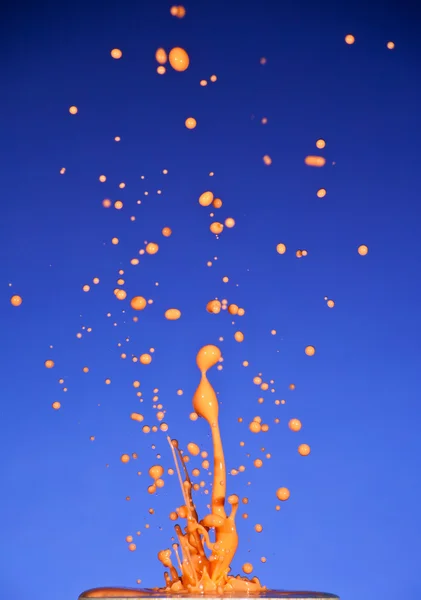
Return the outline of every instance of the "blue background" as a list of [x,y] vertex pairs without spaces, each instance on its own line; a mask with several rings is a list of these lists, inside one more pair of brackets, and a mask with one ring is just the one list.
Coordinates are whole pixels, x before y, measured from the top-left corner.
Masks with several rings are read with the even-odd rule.
[[[157,386],[171,435],[184,445],[193,440],[210,450],[207,424],[188,420],[192,396],[199,379],[194,357],[201,344],[217,343],[224,353],[224,369],[209,374],[221,400],[221,425],[229,469],[245,463],[246,472],[228,480],[228,491],[249,497],[248,520],[239,518],[240,548],[232,568],[236,574],[247,560],[267,587],[336,591],[343,600],[421,597],[420,560],[420,276],[420,16],[415,3],[381,2],[189,2],[185,19],[172,18],[167,2],[77,2],[8,6],[2,18],[1,198],[1,415],[1,596],[10,600],[74,600],[83,589],[100,585],[153,586],[164,583],[157,550],[169,546],[173,530],[167,514],[182,502],[176,479],[169,476],[157,497],[147,495],[148,469],[160,451],[165,467],[172,464],[164,433],[146,434],[128,416],[135,410],[145,415],[145,424],[157,424],[151,399]],[[155,49],[177,45],[187,49],[192,63],[186,72],[156,75]],[[198,196],[209,188],[225,202],[216,218],[235,217],[236,227],[224,231],[218,241],[209,231],[209,210],[198,205]],[[242,318],[207,314],[205,304],[219,296],[246,308]],[[306,168],[303,157],[317,152],[315,140],[326,139],[324,169]],[[138,294],[154,299],[134,324],[128,299]],[[129,265],[146,240],[160,243],[159,253]],[[268,433],[253,436],[246,427],[255,414],[271,425]],[[121,303],[113,296],[119,269],[124,269],[128,298]],[[264,381],[274,378],[276,393],[262,392],[251,381],[261,371]],[[275,490],[284,485],[292,496],[277,513]],[[259,471],[251,465],[263,446],[273,455]],[[129,360],[155,347],[154,360],[148,367]],[[104,197],[124,200],[123,211],[101,207]],[[169,323],[162,315],[171,306],[182,310],[181,320]],[[295,416],[304,422],[301,433],[290,432],[286,423]],[[310,443],[313,454],[303,459],[296,451],[301,442]],[[123,451],[140,455],[125,466],[119,459]],[[144,402],[140,404],[131,383],[139,378]],[[125,536],[134,535],[138,551],[128,552]],[[213,74],[219,79],[202,89],[198,81]],[[198,128],[188,132],[183,121],[193,115]],[[12,293],[24,297],[20,308],[9,305]],[[308,343],[318,348],[313,359],[303,353]],[[287,243],[287,253],[281,257],[275,249],[278,242]],[[166,240],[160,233],[163,226],[171,226],[174,234]],[[121,61],[109,57],[115,46],[124,52]],[[238,328],[246,335],[241,345],[232,338]],[[359,244],[370,246],[366,258],[357,254]],[[294,250],[305,248],[309,256],[298,260]],[[343,39],[349,32],[357,38],[351,47]],[[328,189],[325,199],[315,197],[320,186]],[[333,309],[326,308],[325,295],[337,302]],[[94,329],[77,340],[82,325]],[[265,153],[273,158],[270,168],[262,164]],[[47,358],[55,360],[54,370],[43,367]],[[62,392],[58,378],[63,377],[69,392]],[[80,109],[75,117],[67,112],[72,104]],[[55,412],[50,405],[59,399],[63,407]],[[257,522],[265,528],[259,535],[252,529]],[[390,39],[397,45],[392,52],[385,48]],[[275,406],[274,399],[286,399],[286,405]]]

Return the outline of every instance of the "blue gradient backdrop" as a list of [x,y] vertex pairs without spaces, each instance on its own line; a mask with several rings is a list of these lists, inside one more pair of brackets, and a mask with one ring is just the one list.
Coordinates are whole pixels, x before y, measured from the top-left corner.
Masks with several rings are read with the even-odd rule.
[[[162,585],[163,577],[156,551],[169,545],[172,531],[167,514],[182,502],[175,478],[166,477],[166,485],[156,498],[147,495],[148,469],[160,451],[163,465],[171,466],[164,433],[144,435],[128,415],[138,409],[149,425],[156,423],[151,399],[157,386],[171,434],[183,443],[200,440],[210,450],[206,424],[190,422],[191,398],[199,379],[194,356],[202,344],[219,343],[225,358],[223,370],[209,375],[220,395],[222,432],[230,468],[246,464],[245,473],[229,478],[229,492],[249,497],[248,519],[239,518],[240,549],[232,567],[236,573],[247,559],[267,587],[330,590],[345,600],[421,598],[420,555],[420,262],[420,16],[416,3],[402,2],[189,2],[184,20],[171,18],[167,2],[75,1],[6,6],[2,18],[0,313],[1,323],[1,541],[0,596],[9,600],[75,600],[82,589],[102,585]],[[192,66],[184,73],[156,74],[155,49],[179,45],[188,50]],[[209,210],[198,206],[197,197],[209,188],[224,201],[217,218],[235,217],[236,226],[216,239],[209,231]],[[134,323],[128,301],[120,302],[113,295],[119,269],[124,269],[128,297],[139,294],[155,300]],[[247,313],[232,326],[229,314],[209,315],[205,304],[217,295],[243,306]],[[303,157],[314,152],[317,138],[325,138],[327,164],[322,170],[305,167]],[[264,405],[256,403],[261,391],[251,382],[258,372],[275,381],[276,393],[264,392]],[[160,242],[159,254],[128,264],[146,240]],[[268,433],[253,437],[246,425],[255,414],[271,425]],[[292,496],[277,513],[275,489],[286,485]],[[154,360],[148,367],[129,361],[154,346]],[[162,313],[172,305],[183,310],[179,322],[166,322]],[[263,447],[273,455],[259,471],[251,465]],[[123,211],[102,208],[104,197],[124,200]],[[303,431],[293,434],[286,425],[293,416],[302,419]],[[313,447],[309,458],[299,457],[296,446],[304,441]],[[139,459],[123,466],[118,457],[137,451]],[[102,281],[87,294],[80,289],[97,275]],[[144,402],[140,405],[131,382],[140,379]],[[13,293],[23,296],[23,306],[14,309],[8,300]],[[125,536],[134,535],[138,551],[128,552]],[[219,79],[203,89],[198,82],[214,73]],[[193,115],[198,128],[188,132],[183,121]],[[111,48],[122,48],[122,60],[110,59]],[[172,238],[164,239],[160,232],[164,225],[173,228]],[[289,249],[282,257],[274,249],[281,240]],[[305,357],[304,346],[315,345],[316,357]],[[246,335],[241,345],[232,338],[238,328]],[[357,37],[353,47],[343,43],[347,32]],[[359,244],[370,246],[366,258],[357,254]],[[79,340],[75,336],[82,326],[93,328]],[[297,248],[308,249],[308,257],[295,259]],[[53,371],[43,368],[47,357],[56,361]],[[328,189],[326,199],[315,197],[320,186]],[[337,302],[331,311],[323,300],[326,295]],[[273,157],[270,168],[262,163],[264,153]],[[67,112],[73,103],[80,109],[75,117]],[[265,529],[260,535],[252,527],[259,521]],[[62,392],[58,378],[63,377],[69,392]],[[63,404],[58,412],[50,407],[57,399]],[[397,45],[392,52],[385,48],[390,39]],[[286,399],[285,406],[275,406],[274,399]]]

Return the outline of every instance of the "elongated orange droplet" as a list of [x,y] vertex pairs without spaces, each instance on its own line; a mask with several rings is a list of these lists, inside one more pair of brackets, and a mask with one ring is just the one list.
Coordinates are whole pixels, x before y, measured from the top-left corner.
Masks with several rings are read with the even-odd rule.
[[155,54],[155,58],[157,62],[161,65],[165,64],[167,61],[168,60],[166,51],[162,48],[158,48]]
[[306,165],[314,167],[322,167],[326,164],[326,160],[324,157],[318,156],[310,155],[305,157],[304,161]]
[[169,309],[165,312],[165,318],[169,320],[178,320],[181,316],[181,311],[177,309],[173,308]]

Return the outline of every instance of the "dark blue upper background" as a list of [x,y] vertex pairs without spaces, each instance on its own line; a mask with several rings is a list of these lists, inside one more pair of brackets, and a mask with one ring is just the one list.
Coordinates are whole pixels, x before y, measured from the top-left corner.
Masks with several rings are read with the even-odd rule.
[[[2,406],[1,595],[9,600],[75,600],[82,589],[100,585],[162,585],[163,577],[156,553],[170,544],[172,529],[167,514],[182,502],[176,481],[170,476],[158,497],[147,496],[148,470],[159,451],[167,468],[171,460],[163,432],[145,435],[128,415],[142,411],[148,424],[156,424],[151,398],[157,386],[171,434],[184,444],[201,440],[209,451],[206,424],[188,420],[198,375],[194,357],[201,344],[219,343],[225,357],[224,369],[209,374],[221,400],[221,425],[229,469],[245,463],[246,472],[228,480],[229,492],[249,496],[248,519],[239,518],[240,548],[232,568],[236,573],[247,560],[267,587],[336,591],[343,600],[419,598],[420,390],[420,148],[420,16],[415,2],[222,2],[189,2],[185,19],[172,18],[167,2],[76,2],[9,6],[1,20],[1,264]],[[197,197],[209,188],[225,202],[217,218],[235,217],[236,226],[216,239],[209,231],[209,210],[198,206]],[[186,72],[156,75],[155,49],[177,45],[187,49],[192,63]],[[129,298],[139,294],[155,300],[133,324],[130,306],[112,295],[121,268]],[[225,297],[247,310],[243,318],[207,314],[205,304],[214,297]],[[316,170],[303,165],[319,137],[326,140],[326,167]],[[252,379],[258,372],[275,381],[276,393],[265,392],[262,406]],[[159,242],[161,251],[130,266],[145,240]],[[257,414],[270,424],[270,432],[253,437],[246,425]],[[291,497],[277,513],[275,491],[280,485],[291,489]],[[147,367],[129,361],[154,346],[154,361]],[[251,464],[263,447],[273,455],[259,471]],[[171,324],[162,315],[171,306],[182,309],[182,319]],[[123,211],[102,208],[104,197],[124,200]],[[293,416],[302,419],[303,431],[292,434],[286,425]],[[310,458],[299,457],[295,447],[304,441],[312,446]],[[118,457],[137,451],[139,459],[123,466]],[[97,275],[102,281],[87,294],[80,289]],[[13,293],[23,296],[23,306],[14,309],[8,300]],[[140,404],[131,385],[138,378],[145,402]],[[134,535],[138,551],[129,553],[124,537]],[[196,129],[188,132],[183,123],[191,115],[199,121]],[[219,80],[202,89],[198,82],[213,73]],[[232,339],[237,328],[246,334],[242,345]],[[279,241],[288,244],[284,257],[274,250]],[[316,357],[305,357],[304,346],[315,345]],[[122,48],[122,60],[111,59],[111,48]],[[359,244],[370,246],[367,258],[357,254]],[[169,225],[174,235],[165,240],[159,231]],[[47,357],[56,360],[53,371],[42,366]],[[357,37],[353,47],[344,43],[347,32]],[[326,199],[315,197],[320,186],[328,189]],[[308,249],[308,257],[294,258],[298,248]],[[324,296],[335,299],[335,309],[327,309]],[[262,163],[264,153],[273,157],[270,168]],[[94,329],[78,340],[82,325]],[[58,378],[63,377],[69,392],[62,393]],[[73,103],[80,111],[75,117],[67,112]],[[275,406],[274,398],[286,398],[285,406]],[[58,412],[50,407],[57,399],[63,404]],[[390,39],[397,45],[392,52],[385,48]]]

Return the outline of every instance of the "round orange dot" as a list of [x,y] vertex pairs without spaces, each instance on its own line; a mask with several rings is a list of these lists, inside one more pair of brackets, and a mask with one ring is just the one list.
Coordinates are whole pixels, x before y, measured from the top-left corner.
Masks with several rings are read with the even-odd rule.
[[296,419],[291,419],[288,424],[289,428],[293,431],[296,432],[300,431],[302,427],[302,424],[300,420]]
[[23,300],[22,299],[19,295],[13,295],[10,300],[10,304],[11,302],[12,306],[17,307],[21,305]]
[[156,254],[158,251],[159,247],[157,243],[149,242],[151,243],[148,243],[145,249],[148,254]]
[[60,409],[61,405],[61,403],[57,401],[56,401],[52,403],[52,408],[56,410]]
[[169,56],[169,60],[171,67],[175,70],[180,72],[184,71],[188,68],[189,64],[189,57],[186,51],[179,47],[175,47],[170,51]]
[[79,109],[75,106],[71,106],[69,109],[69,113],[73,115],[77,114],[78,110]]
[[146,307],[147,303],[145,298],[141,296],[135,296],[137,297],[133,297],[130,303],[131,306],[133,310],[137,310],[138,311],[142,310]]
[[330,299],[330,300],[327,301],[327,305],[329,308],[333,308],[335,306],[335,302],[334,301]]
[[172,233],[172,230],[168,227],[164,227],[162,230],[162,235],[165,237],[170,237]]
[[239,307],[235,304],[230,304],[228,307],[228,312],[233,315],[236,315],[238,313]]
[[197,124],[197,120],[192,117],[190,117],[186,119],[185,124],[186,128],[191,130],[195,128]]
[[213,222],[210,226],[210,231],[216,235],[222,233],[224,226],[224,225],[219,222]]
[[165,66],[161,65],[157,67],[157,70],[156,68],[158,74],[162,75],[166,73],[166,69]]
[[368,254],[368,247],[365,245],[360,245],[358,248],[358,253],[362,256],[364,256]]
[[310,454],[311,450],[309,445],[305,444],[301,444],[298,448],[298,451],[301,456],[307,456]]
[[55,364],[53,360],[46,360],[44,364],[46,368],[50,369],[51,367],[52,369],[55,365]]
[[214,314],[218,314],[221,310],[221,302],[218,300],[211,300],[206,306],[206,310],[209,312]]
[[207,86],[208,82],[205,80],[201,80],[200,83],[201,86],[203,87]]
[[124,463],[128,463],[130,459],[130,458],[129,454],[123,454],[120,458],[121,462]]
[[321,198],[325,197],[327,193],[326,189],[322,188],[317,191],[317,197]]
[[345,40],[346,44],[350,45],[354,44],[355,40],[355,38],[352,34],[348,34],[345,36]]
[[326,144],[325,140],[322,139],[318,139],[316,142],[316,147],[319,149],[323,149],[326,145]]
[[390,50],[394,49],[395,47],[395,43],[391,41],[390,40],[387,44],[387,48]]
[[145,365],[147,365],[151,363],[152,362],[152,358],[150,354],[145,353],[140,356],[140,362]]
[[272,160],[270,156],[269,155],[265,155],[264,154],[263,159],[264,164],[268,166],[272,164]]
[[114,204],[115,209],[120,210],[123,208],[123,202],[119,200],[117,200]]
[[251,574],[253,570],[253,567],[251,563],[244,563],[242,566],[242,568],[243,572],[247,574]]
[[130,543],[128,547],[129,550],[131,551],[135,551],[136,549],[136,544],[134,543]]
[[276,247],[277,252],[280,254],[284,254],[286,251],[286,245],[282,243],[279,243]]
[[276,495],[279,500],[284,501],[288,500],[290,496],[290,491],[287,489],[289,488],[281,487],[276,491]]
[[314,346],[307,346],[305,349],[305,354],[308,356],[314,356],[316,350]]
[[244,338],[244,334],[242,332],[238,331],[236,333],[235,331],[234,337],[237,342],[243,342]]
[[120,59],[122,56],[122,52],[120,49],[114,48],[116,49],[112,49],[110,55],[111,53],[112,58],[116,59]]
[[263,528],[261,524],[256,524],[254,528],[256,532],[262,532],[263,530]]
[[120,289],[118,290],[117,290],[115,294],[117,299],[120,300],[124,300],[127,296],[127,292],[124,290]]
[[233,228],[235,225],[235,220],[232,218],[227,218],[225,221],[225,226],[228,228]]
[[113,237],[111,241],[113,245],[118,245],[119,243],[119,239],[117,237]]

